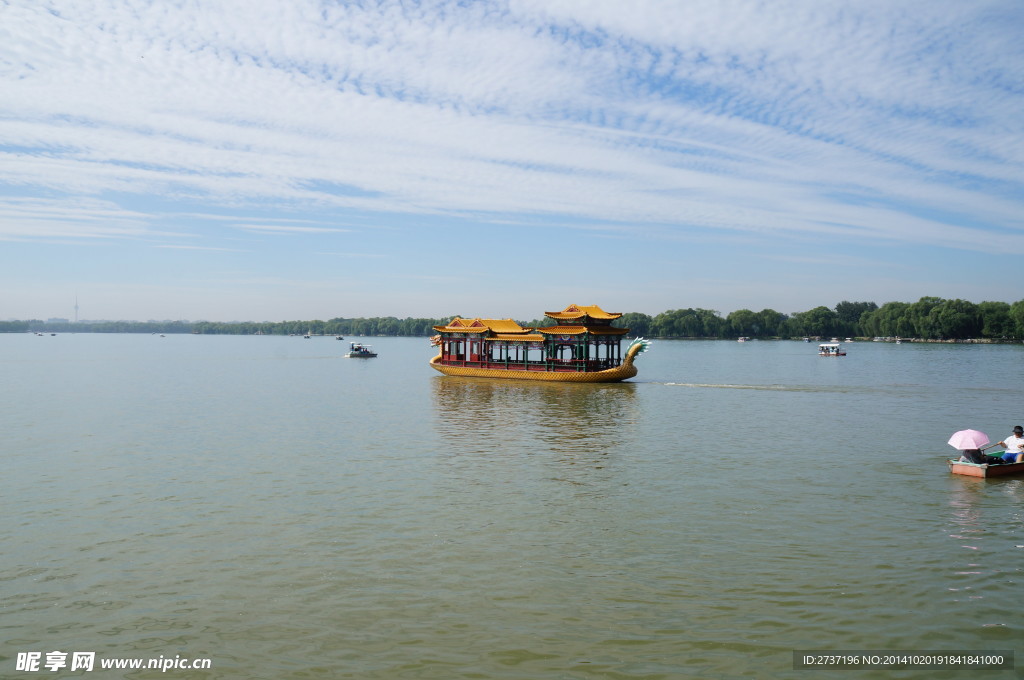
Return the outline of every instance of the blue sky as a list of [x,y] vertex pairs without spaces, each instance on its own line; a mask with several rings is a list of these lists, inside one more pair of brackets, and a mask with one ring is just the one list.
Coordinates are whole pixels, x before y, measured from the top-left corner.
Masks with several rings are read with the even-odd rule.
[[1024,6],[1018,1],[903,0],[899,2],[606,0],[405,1],[225,0],[216,3],[112,0],[10,0],[0,3],[0,318],[73,318],[76,296],[82,319],[279,320],[369,316],[534,318],[572,303],[647,314],[687,307],[792,312],[849,301],[914,301],[923,295],[1012,302],[1023,298],[1024,210]]

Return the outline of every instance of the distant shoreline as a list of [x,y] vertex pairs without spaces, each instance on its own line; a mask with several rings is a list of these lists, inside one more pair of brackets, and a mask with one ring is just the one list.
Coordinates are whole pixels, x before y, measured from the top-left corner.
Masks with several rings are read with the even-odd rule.
[[[665,339],[804,339],[855,338],[859,341],[902,338],[907,342],[1011,344],[1024,340],[1024,299],[1013,303],[988,301],[977,304],[966,300],[923,297],[916,303],[888,302],[881,306],[871,302],[840,302],[832,309],[822,306],[803,312],[784,314],[771,309],[755,312],[747,309],[737,310],[723,317],[717,311],[700,308],[672,309],[653,316],[637,312],[618,313],[613,324],[638,337]],[[30,319],[0,321],[0,332],[79,332],[182,333],[228,335],[406,336],[417,337],[434,335],[436,327],[445,326],[455,314],[438,318],[389,316],[271,321],[103,320],[71,320],[66,318]],[[523,328],[544,328],[554,322],[546,317],[514,321]]]
[[[119,334],[142,335],[179,335],[234,336],[321,337],[336,338],[334,333],[315,334],[293,333],[232,333],[228,332],[212,333],[204,333],[187,330],[97,330],[83,327],[78,329],[8,330],[0,330],[0,334],[66,335],[73,334],[85,334],[108,335]],[[811,343],[832,342],[855,344],[874,343],[895,344],[899,343],[908,344],[1022,344],[1024,340],[981,338],[953,339],[896,338],[877,339],[866,337],[855,337],[851,340],[812,337],[808,340],[795,337],[770,337],[750,338],[749,341],[768,342],[786,341]],[[653,340],[737,342],[737,337],[658,336],[657,336],[649,336]],[[430,337],[431,333],[407,334],[348,334],[349,337],[392,337],[425,338]]]

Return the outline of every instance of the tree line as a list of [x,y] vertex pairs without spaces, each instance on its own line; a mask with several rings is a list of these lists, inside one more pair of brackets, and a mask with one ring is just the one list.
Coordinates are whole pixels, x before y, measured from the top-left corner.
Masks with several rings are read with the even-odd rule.
[[[936,340],[987,339],[998,341],[1024,340],[1024,300],[1013,303],[997,302],[974,303],[966,300],[924,297],[914,303],[888,302],[880,307],[872,302],[840,302],[833,308],[821,306],[788,315],[767,308],[757,312],[742,308],[723,317],[717,311],[697,308],[669,310],[653,316],[635,312],[626,313],[614,325],[629,328],[632,335],[654,338],[695,338],[718,339],[743,336],[755,338],[798,337],[897,337]],[[52,332],[161,333],[369,336],[428,336],[434,333],[433,326],[446,324],[453,316],[437,319],[383,317],[271,322],[105,321],[71,323],[64,321],[0,321],[0,332]],[[551,325],[548,319],[518,322],[526,328]]]
[[977,304],[966,300],[924,297],[915,303],[889,302],[880,307],[874,302],[840,302],[833,308],[822,306],[788,315],[769,309],[756,312],[745,309],[734,311],[723,318],[715,311],[703,309],[670,310],[654,316],[632,313],[622,315],[621,323],[637,335],[648,337],[728,338],[743,336],[756,338],[791,337],[895,337],[944,340],[986,339],[999,341],[1024,339],[1024,299],[1013,304],[1002,302],[984,302]]
[[338,318],[327,320],[304,320],[273,322],[149,321],[84,321],[80,322],[31,320],[23,321],[0,321],[0,332],[83,332],[106,333],[153,333],[170,334],[179,333],[247,335],[291,335],[410,336],[427,336],[434,333],[433,326],[445,324],[451,317],[440,319],[415,318],[398,319],[394,317],[375,317],[371,318]]

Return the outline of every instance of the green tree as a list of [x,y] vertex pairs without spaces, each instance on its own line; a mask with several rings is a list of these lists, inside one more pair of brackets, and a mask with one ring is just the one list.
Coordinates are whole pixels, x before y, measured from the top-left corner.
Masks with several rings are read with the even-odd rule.
[[862,331],[866,336],[895,337],[908,337],[913,335],[913,328],[907,313],[910,303],[898,302],[887,302],[878,309],[867,313],[861,319]]
[[836,305],[835,310],[839,326],[838,331],[845,336],[851,336],[863,333],[864,331],[860,324],[861,319],[866,312],[872,312],[878,309],[877,303],[871,302],[856,302],[842,301]]
[[716,337],[723,337],[725,333],[725,320],[721,317],[717,311],[700,308],[693,310],[695,318],[699,320],[700,330],[699,337],[711,338]]
[[378,319],[376,334],[381,335],[392,336],[397,334],[399,327],[398,319],[391,317]]
[[668,310],[657,315],[653,318],[651,327],[653,335],[657,337],[695,337],[688,330],[686,322],[687,321],[686,314],[687,310]]
[[834,335],[838,333],[838,317],[834,311],[823,306],[820,306],[808,311],[804,321],[808,329],[812,335],[822,336],[829,335]]
[[793,335],[814,336],[834,336],[837,332],[838,322],[836,312],[826,307],[820,306],[805,312],[797,313],[791,316],[789,325],[790,331]]
[[629,328],[631,336],[640,337],[646,337],[651,335],[652,317],[646,314],[633,312],[625,313],[617,320],[612,324],[620,328]]
[[1012,338],[1019,339],[1024,338],[1024,300],[1020,300],[1012,304],[1009,313],[1010,318],[1014,326]]
[[913,329],[913,334],[920,338],[927,339],[936,339],[940,337],[941,333],[937,318],[931,314],[932,310],[943,302],[943,298],[933,297],[922,297],[919,301],[909,305],[906,311]]
[[734,336],[754,336],[759,335],[760,327],[759,320],[756,314],[750,310],[746,309],[740,309],[728,314],[725,320],[729,335]]
[[982,328],[982,316],[977,304],[964,300],[957,299],[953,300],[944,300],[932,308],[928,316],[928,325],[934,335],[930,337],[946,339],[963,339],[980,337]]
[[656,337],[691,337],[700,338],[721,337],[726,323],[715,311],[702,309],[683,309],[664,312],[654,317],[651,324],[652,335]]
[[999,339],[1013,337],[1013,322],[1010,315],[1010,303],[986,301],[977,305],[982,318],[982,326],[981,335],[986,338]]
[[758,319],[758,324],[760,328],[759,335],[766,337],[773,337],[782,335],[784,331],[784,325],[787,319],[786,315],[771,309],[763,309],[756,315]]
[[30,325],[30,321],[0,321],[0,332],[27,332]]

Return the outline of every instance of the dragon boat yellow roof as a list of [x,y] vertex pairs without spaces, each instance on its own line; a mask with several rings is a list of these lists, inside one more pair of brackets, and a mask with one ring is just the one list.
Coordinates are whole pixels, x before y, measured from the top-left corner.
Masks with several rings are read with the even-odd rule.
[[624,335],[629,332],[629,329],[610,327],[600,327],[576,325],[560,325],[536,329],[537,333],[555,335],[578,335],[586,333],[593,335]]
[[623,313],[612,313],[606,312],[596,305],[591,305],[585,306],[572,304],[560,312],[545,312],[545,315],[556,320],[569,320],[580,319],[588,316],[593,319],[612,320],[620,318]]
[[434,329],[440,332],[459,332],[463,333],[470,332],[491,332],[497,334],[524,334],[529,333],[534,329],[524,328],[512,319],[463,319],[459,317],[455,317],[444,326],[434,326]]

